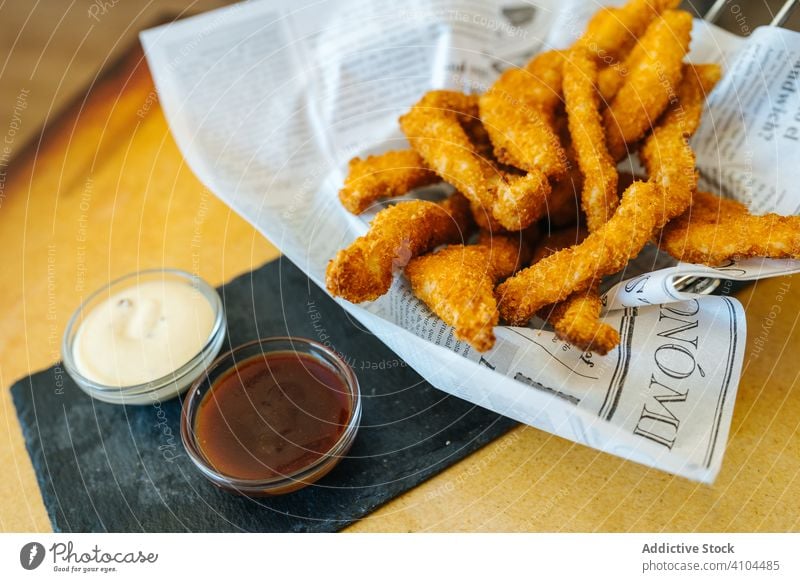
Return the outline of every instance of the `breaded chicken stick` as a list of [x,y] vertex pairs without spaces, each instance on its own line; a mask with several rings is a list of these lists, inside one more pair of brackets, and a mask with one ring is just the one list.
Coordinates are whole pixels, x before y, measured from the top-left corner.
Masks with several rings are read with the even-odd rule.
[[[584,39],[591,39],[592,28],[597,26],[593,20],[598,19],[605,29],[609,29],[606,34],[606,41],[603,47],[598,46],[597,57],[608,64],[611,59],[610,65],[599,72],[598,86],[604,102],[610,102],[624,83],[629,72],[635,68],[645,55],[644,44],[637,42],[646,31],[651,23],[664,11],[676,8],[680,4],[680,0],[634,0],[619,9],[608,8],[598,13],[589,25]],[[623,29],[620,28],[625,18],[630,24]],[[617,50],[619,46],[624,50]]]
[[440,182],[441,178],[427,166],[420,156],[412,150],[396,150],[377,155],[371,155],[364,159],[354,157],[349,164],[349,172],[343,187],[339,193],[339,198],[344,207],[354,214],[360,214],[380,199],[401,196],[414,189]]
[[446,323],[454,327],[456,338],[466,341],[477,350],[483,352],[491,349],[495,341],[493,329],[498,323],[499,317],[493,287],[500,280],[511,275],[527,257],[524,243],[509,237],[495,236],[481,244],[467,246],[461,245],[450,245],[436,252],[410,260],[405,270],[413,291],[428,307]]
[[354,303],[373,300],[387,292],[391,285],[395,269],[402,267],[412,258],[429,251],[439,245],[465,240],[469,234],[467,230],[470,224],[470,211],[467,199],[456,193],[440,204],[421,200],[401,202],[378,213],[373,221],[367,234],[357,239],[348,247],[342,250],[329,262],[326,273],[326,287],[332,295],[342,297]]
[[560,251],[521,271],[498,287],[497,292],[501,315],[512,324],[524,325],[536,311],[548,304],[564,300],[570,293],[585,291],[599,282],[602,277],[617,272],[641,251],[653,232],[684,212],[689,206],[696,187],[695,159],[687,139],[698,127],[705,94],[718,76],[713,65],[688,68],[686,78],[679,89],[676,101],[659,121],[658,125],[645,142],[640,154],[650,177],[648,182],[635,182],[626,190],[615,213],[607,223],[587,237],[581,244]]
[[651,24],[640,40],[642,57],[628,74],[625,81],[604,113],[604,121],[607,137],[608,149],[615,160],[621,159],[627,151],[627,145],[638,141],[654,125],[673,97],[683,72],[682,59],[688,51],[693,20],[690,14],[684,11],[668,10]]
[[[581,196],[581,202],[589,231],[594,232],[607,222],[618,205],[617,185],[618,177],[616,166],[607,150],[605,135],[600,113],[600,100],[596,86],[598,73],[595,60],[585,47],[578,46],[569,52],[564,67],[564,92],[569,129],[576,158],[584,178]],[[600,320],[602,304],[599,292],[599,284],[595,283],[589,290],[572,294],[562,302],[539,310],[539,315],[548,320],[555,329],[557,336],[585,351],[592,351],[604,355],[618,345],[620,339],[618,331]]]
[[578,43],[591,51],[601,60],[608,60],[619,61],[631,48],[637,40],[659,14],[666,10],[675,8],[680,4],[680,0],[632,0],[620,8],[603,7],[592,17],[585,32]]
[[606,276],[621,270],[631,258],[637,255],[651,236],[654,229],[667,222],[661,208],[661,190],[652,182],[635,182],[624,194],[617,210],[608,222],[578,245],[561,250],[516,274],[499,286],[496,291],[502,317],[513,325],[525,325],[533,314],[546,305],[562,301],[573,293],[587,290]]
[[718,81],[721,74],[719,67],[713,64],[685,65],[685,75],[678,90],[676,103],[663,115],[658,124],[644,142],[639,152],[639,156],[651,179],[665,189],[665,210],[671,219],[683,213],[691,202],[691,197],[696,187],[695,155],[688,142],[688,138],[693,134],[699,126],[706,96]]
[[576,159],[583,176],[583,186],[581,196],[581,205],[586,216],[587,226],[590,232],[595,230],[607,221],[613,213],[618,203],[617,187],[618,177],[616,166],[606,146],[606,139],[600,111],[600,99],[597,93],[597,64],[587,49],[577,48],[568,53],[564,66],[564,81],[563,86],[569,130]]
[[509,230],[522,230],[545,213],[550,186],[546,176],[538,171],[519,176],[510,174],[495,166],[492,160],[482,155],[463,126],[478,119],[478,97],[465,95],[454,91],[430,91],[411,110],[400,118],[401,127],[412,146],[431,169],[465,195],[477,211],[485,211],[503,227]]
[[495,155],[500,162],[534,173],[542,173],[548,177],[562,176],[566,170],[566,157],[554,128],[552,118],[556,107],[560,101],[562,54],[556,50],[537,55],[525,69],[513,68],[505,71],[500,77],[479,99],[480,116],[493,144]]
[[681,216],[667,224],[662,231],[660,246],[678,260],[715,266],[733,258],[759,257],[800,259],[800,216],[783,216],[775,214],[752,215],[745,205],[707,192],[697,192],[690,209]]

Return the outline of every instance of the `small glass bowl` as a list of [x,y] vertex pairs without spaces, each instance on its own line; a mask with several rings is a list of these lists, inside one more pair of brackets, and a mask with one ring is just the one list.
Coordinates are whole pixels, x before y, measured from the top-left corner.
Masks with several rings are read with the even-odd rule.
[[[349,451],[359,428],[361,416],[361,396],[358,381],[354,372],[335,352],[315,341],[297,337],[272,337],[258,339],[241,345],[222,355],[208,368],[207,373],[197,380],[185,397],[181,420],[181,438],[188,455],[203,475],[215,485],[227,491],[249,496],[274,496],[293,492],[315,482],[330,472]],[[289,474],[262,479],[243,479],[218,472],[205,457],[197,441],[195,430],[196,416],[201,403],[218,379],[236,368],[239,362],[245,362],[254,356],[287,352],[311,355],[327,365],[338,375],[347,389],[350,400],[350,413],[343,433],[337,442],[322,456],[305,466]]]
[[[108,403],[132,405],[150,404],[170,399],[184,392],[203,372],[219,353],[226,334],[227,325],[221,298],[215,289],[200,278],[178,269],[150,269],[129,274],[119,278],[96,291],[83,302],[70,318],[63,336],[61,351],[65,369],[82,390],[94,398]],[[188,361],[169,374],[145,383],[121,387],[102,384],[84,376],[77,367],[74,355],[74,343],[79,329],[86,315],[99,304],[118,292],[145,282],[167,280],[177,281],[192,287],[201,293],[208,301],[214,313],[214,321],[208,337],[200,351]]]

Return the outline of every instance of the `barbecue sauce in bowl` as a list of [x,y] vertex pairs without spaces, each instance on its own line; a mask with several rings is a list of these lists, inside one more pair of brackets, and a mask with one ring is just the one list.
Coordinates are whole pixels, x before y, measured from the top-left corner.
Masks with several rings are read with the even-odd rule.
[[245,343],[220,356],[191,387],[184,401],[181,419],[181,440],[191,461],[208,480],[224,490],[250,496],[275,495],[289,493],[313,483],[324,476],[344,458],[355,440],[361,419],[361,398],[358,380],[351,367],[330,348],[312,340],[296,337],[270,337]]
[[285,351],[256,355],[238,363],[214,381],[198,408],[194,423],[196,442],[205,459],[218,473],[245,480],[258,480],[291,475],[316,462],[329,452],[343,436],[352,412],[352,399],[346,383],[335,369],[309,354]]

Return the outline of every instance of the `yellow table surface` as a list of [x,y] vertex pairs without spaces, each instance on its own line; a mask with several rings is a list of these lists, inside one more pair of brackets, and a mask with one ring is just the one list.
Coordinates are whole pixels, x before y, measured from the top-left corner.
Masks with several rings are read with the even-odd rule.
[[[50,526],[7,387],[15,380],[58,361],[60,338],[68,319],[83,297],[112,278],[142,268],[168,265],[192,271],[216,285],[278,256],[276,249],[210,193],[194,177],[171,138],[140,49],[136,48],[113,68],[11,163],[0,203],[0,243],[3,277],[0,286],[0,381],[0,528],[4,531],[49,531]],[[728,447],[721,473],[713,486],[704,486],[607,455],[527,427],[518,428],[355,524],[349,531],[789,531],[800,527],[800,392],[798,385],[800,278],[766,280],[738,294],[747,311],[749,338]],[[780,305],[780,315],[769,320],[774,305]],[[764,348],[755,351],[753,340],[760,337]]]

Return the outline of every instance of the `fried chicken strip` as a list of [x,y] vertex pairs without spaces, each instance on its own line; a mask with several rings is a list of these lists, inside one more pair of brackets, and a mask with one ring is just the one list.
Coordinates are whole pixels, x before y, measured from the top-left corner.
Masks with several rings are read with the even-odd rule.
[[800,259],[800,216],[783,216],[771,213],[764,215],[752,215],[746,206],[736,201],[721,198],[708,192],[697,192],[689,210],[663,228],[660,246],[677,260],[714,266],[733,258],[759,257]]
[[707,96],[719,81],[721,77],[721,69],[719,65],[711,63],[705,64],[685,64],[682,79],[677,91],[676,101],[679,106],[674,105],[668,109],[660,120],[654,132],[666,132],[665,126],[673,131],[678,127],[688,137],[695,133],[700,124]]
[[584,293],[573,294],[565,301],[555,304],[548,318],[553,326],[557,336],[584,351],[591,351],[600,355],[606,355],[620,344],[620,336],[618,330],[602,321],[601,314],[603,304],[598,289],[592,289]]
[[620,205],[609,221],[579,244],[559,251],[521,271],[497,287],[496,292],[502,317],[513,325],[525,325],[533,314],[546,305],[562,301],[574,293],[588,290],[605,276],[621,270],[629,260],[640,252],[656,228],[662,226],[666,221],[662,208],[663,191],[653,182],[635,182],[623,195]]
[[[549,321],[554,326],[557,336],[586,351],[593,351],[601,355],[606,355],[618,345],[620,340],[619,333],[616,329],[601,321],[602,302],[598,284],[585,292],[574,293],[562,302],[550,307],[545,307],[539,310],[539,316]],[[623,172],[619,177],[618,187],[620,192],[626,190],[635,180],[634,176]]]
[[604,113],[604,124],[606,129],[608,149],[615,160],[621,159],[626,153],[628,144],[638,141],[652,126],[669,104],[683,73],[682,59],[688,50],[691,35],[692,16],[685,11],[668,10],[652,23],[640,40],[642,57],[629,73],[625,81]]
[[[584,292],[570,294],[564,301],[538,309],[538,315],[552,325],[558,337],[585,351],[592,351],[601,355],[606,355],[618,345],[620,340],[618,331],[601,320],[602,301],[599,293],[597,284]],[[534,263],[560,250],[578,244],[587,237],[587,232],[580,228],[559,230],[540,243],[534,252]]]
[[551,191],[551,185],[546,176],[540,172],[530,172],[522,176],[508,175],[501,173],[496,173],[490,176],[488,180],[494,196],[491,212],[494,218],[505,228],[510,231],[517,231],[525,229],[547,213],[548,196]]
[[600,112],[600,100],[596,90],[597,74],[597,66],[593,58],[585,48],[576,48],[570,52],[564,64],[564,74],[563,87],[569,130],[576,159],[583,176],[583,184],[581,202],[589,230],[594,231],[607,221],[613,213],[618,203],[617,189],[618,177],[616,166],[607,149],[605,133]]
[[[628,41],[624,46],[631,48],[622,59],[599,71],[598,80],[598,88],[603,101],[607,103],[611,101],[624,83],[628,73],[634,69],[642,59],[645,54],[645,45],[637,41],[657,16],[666,10],[675,8],[681,3],[677,1],[655,1],[641,1],[628,3],[629,9],[638,17],[635,30],[630,30]],[[600,55],[601,59],[607,62],[607,59]],[[622,52],[616,54],[621,57]],[[639,6],[631,6],[635,3]]]
[[[564,65],[563,87],[572,146],[583,177],[581,200],[589,232],[597,231],[612,215],[618,204],[617,188],[618,178],[616,167],[605,145],[605,134],[600,114],[600,100],[596,90],[597,74],[597,64],[586,48],[579,45],[571,51]],[[559,337],[586,351],[592,350],[604,356],[620,343],[617,330],[601,321],[600,314],[602,306],[597,283],[588,290],[574,293],[561,302],[539,310],[539,315],[550,322]]]
[[532,76],[533,81],[524,89],[531,106],[539,108],[551,121],[558,107],[562,102],[562,87],[564,52],[556,50],[550,50],[537,55],[528,62],[524,68]]
[[352,159],[349,164],[349,173],[339,194],[339,198],[344,207],[353,214],[360,214],[380,199],[401,196],[414,189],[440,182],[441,178],[427,166],[420,156],[414,150],[396,150],[377,155],[371,155],[364,159],[357,157]]
[[342,250],[329,262],[326,273],[326,287],[332,295],[342,297],[354,303],[373,300],[387,292],[391,285],[395,268],[404,266],[412,258],[429,251],[441,244],[457,242],[466,238],[470,220],[469,203],[460,194],[456,193],[440,204],[421,200],[402,202],[379,212],[371,224],[367,234],[357,239],[348,247]]
[[515,175],[503,171],[486,158],[481,156],[462,124],[478,119],[478,98],[451,91],[430,91],[406,114],[399,119],[401,127],[412,146],[426,163],[443,179],[451,184],[468,198],[476,212],[483,211],[487,213],[506,229],[514,231],[524,229],[546,212],[550,184],[543,172],[533,172],[523,175]]
[[656,17],[665,10],[675,8],[680,4],[680,0],[632,0],[620,8],[601,8],[591,19],[585,32],[578,42],[596,55],[598,59],[618,61],[627,53]]
[[549,177],[563,175],[566,169],[565,155],[552,124],[552,117],[559,100],[563,56],[559,52],[551,51],[535,57],[524,69],[515,68],[505,71],[499,78],[479,99],[480,116],[493,144],[495,155],[500,162],[522,169],[530,173],[543,174]]
[[600,70],[598,74],[598,92],[603,103],[608,104],[613,100],[617,92],[624,82],[628,70],[624,64],[615,64]]
[[412,259],[405,269],[405,275],[410,281],[413,293],[447,324],[453,326],[457,338],[466,341],[480,352],[488,351],[495,343],[494,327],[498,324],[499,316],[493,291],[496,282],[512,274],[520,266],[525,254],[520,242],[504,236],[495,236],[477,245],[451,245],[433,253]]
[[470,200],[484,207],[491,208],[492,198],[487,182],[488,173],[483,160],[476,152],[476,147],[462,125],[464,118],[477,118],[478,112],[477,97],[463,94],[458,92],[441,90],[426,93],[419,102],[412,107],[410,111],[399,118],[400,127],[415,150],[431,169],[461,192]]
[[524,325],[533,314],[547,304],[562,301],[572,293],[585,291],[600,281],[602,277],[619,271],[640,252],[652,234],[689,207],[696,187],[695,158],[687,140],[699,124],[705,93],[719,76],[713,65],[692,67],[679,88],[676,101],[662,117],[640,151],[640,155],[650,177],[649,182],[635,182],[626,190],[616,211],[609,221],[578,245],[559,251],[515,275],[496,289],[502,317],[515,325]]
[[717,82],[721,73],[718,65],[709,64],[705,65],[686,65],[684,77],[677,91],[676,101],[662,117],[653,131],[645,140],[639,152],[640,158],[648,173],[649,178],[665,190],[663,211],[669,220],[682,214],[690,204],[697,182],[695,167],[695,155],[687,140],[699,127],[706,96]]

